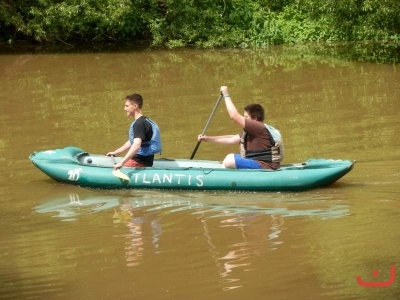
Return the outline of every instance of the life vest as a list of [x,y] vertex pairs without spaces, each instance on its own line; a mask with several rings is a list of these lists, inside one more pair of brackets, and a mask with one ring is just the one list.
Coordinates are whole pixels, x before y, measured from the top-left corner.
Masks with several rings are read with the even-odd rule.
[[[148,118],[146,118],[146,121],[149,122],[152,128],[153,133],[151,138],[150,141],[142,141],[141,147],[137,153],[137,155],[146,156],[153,155],[157,153],[161,153],[162,149],[161,139],[159,127],[158,126],[155,122]],[[131,146],[133,144],[134,134],[134,127],[136,120],[131,124],[129,131],[129,138]]]
[[283,161],[284,157],[284,148],[283,139],[281,133],[277,129],[270,125],[266,124],[265,125],[269,132],[272,136],[274,142],[274,146],[272,148],[273,156],[273,160],[277,162],[279,161],[279,162]]
[[246,158],[263,161],[268,162],[281,162],[284,157],[284,149],[282,136],[278,130],[270,125],[264,124],[267,131],[269,135],[271,142],[273,146],[266,149],[260,150],[250,150],[252,151],[247,150],[247,132],[243,132],[241,144],[243,144],[245,157]]

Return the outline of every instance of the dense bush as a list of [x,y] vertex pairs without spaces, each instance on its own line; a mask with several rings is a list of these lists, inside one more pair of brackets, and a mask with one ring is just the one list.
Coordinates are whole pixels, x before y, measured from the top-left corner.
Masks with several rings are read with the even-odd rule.
[[61,42],[75,44],[85,42],[126,42],[133,43],[146,42],[156,46],[180,47],[191,45],[199,47],[216,47],[220,46],[239,47],[265,47],[271,44],[296,43],[324,41],[400,41],[400,0],[394,0],[64,0],[0,0],[0,40],[11,42],[21,39],[42,42]]

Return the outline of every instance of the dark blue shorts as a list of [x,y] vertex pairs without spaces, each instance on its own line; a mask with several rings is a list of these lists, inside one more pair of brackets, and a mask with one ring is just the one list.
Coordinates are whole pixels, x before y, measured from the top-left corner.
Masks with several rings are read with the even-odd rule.
[[240,154],[234,154],[235,164],[237,169],[263,169],[263,168],[257,161],[250,159],[242,158]]

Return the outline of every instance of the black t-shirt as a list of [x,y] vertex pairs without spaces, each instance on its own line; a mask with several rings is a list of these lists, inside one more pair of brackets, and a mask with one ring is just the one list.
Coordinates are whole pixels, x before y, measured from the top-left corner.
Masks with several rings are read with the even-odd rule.
[[[153,134],[152,126],[151,125],[146,119],[146,117],[142,116],[136,120],[136,121],[133,128],[133,137],[135,138],[139,138],[144,142],[148,142],[150,141]],[[137,162],[147,166],[152,166],[153,164],[154,159],[154,155],[144,156],[136,154],[133,158]]]

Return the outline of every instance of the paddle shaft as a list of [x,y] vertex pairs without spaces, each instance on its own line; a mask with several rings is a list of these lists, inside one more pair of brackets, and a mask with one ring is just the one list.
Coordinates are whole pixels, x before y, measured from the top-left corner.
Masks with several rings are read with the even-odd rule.
[[[209,118],[203,131],[201,135],[204,135],[213,117],[220,102],[223,96],[222,93],[221,93],[213,109]],[[200,139],[197,143],[195,148],[190,158],[192,160],[196,153],[200,145],[201,141]]]

